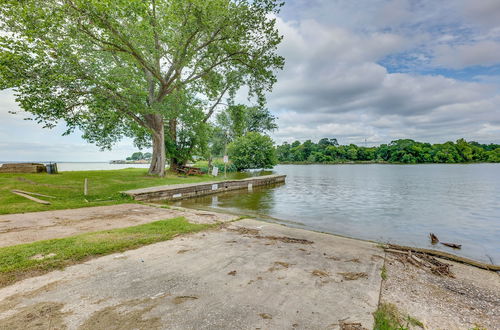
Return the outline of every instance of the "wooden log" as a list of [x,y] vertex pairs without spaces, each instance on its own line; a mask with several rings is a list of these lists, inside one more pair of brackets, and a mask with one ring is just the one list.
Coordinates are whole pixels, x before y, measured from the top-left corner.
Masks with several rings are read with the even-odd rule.
[[38,203],[46,205],[50,205],[52,203],[36,198],[31,196],[27,194],[15,191],[13,191],[11,192],[22,197],[24,197]]
[[496,271],[500,271],[500,265],[487,264],[477,261],[463,257],[457,256],[446,252],[428,249],[404,246],[389,244],[389,249],[384,249],[387,251],[393,250],[410,251],[423,253],[434,256],[453,261],[469,265],[488,270]]
[[39,196],[49,198],[55,198],[57,197],[42,194],[31,192],[29,192],[21,190],[15,189],[17,190],[13,190],[13,192],[17,192],[25,194]]
[[460,244],[450,243],[441,242],[441,244],[455,249],[461,249],[461,245]]

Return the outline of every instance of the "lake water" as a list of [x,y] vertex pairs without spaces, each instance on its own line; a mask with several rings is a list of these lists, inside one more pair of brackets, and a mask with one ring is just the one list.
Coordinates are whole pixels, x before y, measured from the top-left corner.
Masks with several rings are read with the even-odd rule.
[[[181,201],[176,204],[187,207],[208,208],[250,215],[296,227],[337,234],[363,239],[429,248],[439,249],[483,261],[500,264],[500,164],[433,165],[279,165],[273,172],[287,175],[286,184],[272,187],[254,188],[253,192],[239,191]],[[462,244],[462,250],[455,250],[439,245],[431,246],[428,236],[430,232],[435,233],[441,241]]]

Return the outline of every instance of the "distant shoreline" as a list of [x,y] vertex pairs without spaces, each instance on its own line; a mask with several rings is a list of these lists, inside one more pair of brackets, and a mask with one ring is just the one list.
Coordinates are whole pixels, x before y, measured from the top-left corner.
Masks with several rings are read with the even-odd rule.
[[412,163],[393,162],[379,161],[346,161],[344,162],[279,162],[278,165],[365,165],[369,164],[370,165],[374,164],[385,165],[458,165],[462,164],[466,165],[475,164],[500,164],[500,163],[496,162],[467,162],[445,163],[430,162]]

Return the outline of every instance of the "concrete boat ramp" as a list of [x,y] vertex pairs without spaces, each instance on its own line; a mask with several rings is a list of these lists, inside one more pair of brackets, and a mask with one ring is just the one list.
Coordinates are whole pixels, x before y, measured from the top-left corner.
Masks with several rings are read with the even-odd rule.
[[139,189],[124,191],[122,193],[130,196],[134,199],[138,201],[176,200],[193,197],[201,196],[234,190],[246,189],[250,190],[257,186],[276,184],[285,182],[286,175],[268,175],[262,176],[252,177],[240,180],[231,180],[207,182],[188,184],[180,184],[160,186]]
[[[250,219],[234,221],[234,217],[185,209],[158,209],[149,211],[153,218],[165,215],[177,216],[181,213],[193,222],[225,222],[217,229],[176,237],[172,240],[94,259],[68,268],[25,280],[0,289],[0,329],[258,329],[373,329],[373,313],[381,301],[395,303],[415,315],[430,329],[469,329],[478,324],[490,329],[498,329],[500,310],[500,282],[497,274],[462,265],[454,280],[430,280],[418,270],[409,271],[373,243],[308,231]],[[91,209],[94,219],[101,213],[109,215],[121,208],[126,212],[136,209],[145,214],[150,206],[118,205],[112,211],[102,208]],[[65,214],[67,210],[50,212],[51,218],[60,218]],[[382,281],[380,274],[385,264],[389,280]],[[48,212],[28,214],[35,219],[42,219]],[[10,221],[15,221],[18,215],[8,215]],[[141,222],[143,215],[132,218]]]

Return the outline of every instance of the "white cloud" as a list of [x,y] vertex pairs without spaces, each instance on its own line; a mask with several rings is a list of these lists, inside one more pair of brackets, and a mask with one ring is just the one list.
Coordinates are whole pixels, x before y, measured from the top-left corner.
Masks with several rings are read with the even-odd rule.
[[[279,74],[278,83],[269,98],[269,106],[279,117],[280,130],[274,135],[278,142],[295,140],[316,139],[324,137],[336,137],[345,142],[362,142],[366,139],[373,142],[388,142],[396,138],[405,137],[435,142],[462,137],[490,142],[500,142],[500,134],[493,123],[500,118],[498,111],[500,104],[497,86],[480,81],[470,82],[453,79],[438,75],[425,75],[401,73],[390,73],[376,61],[387,55],[407,49],[412,43],[403,37],[392,33],[360,33],[310,20],[289,22],[279,19],[279,28],[286,38],[279,51],[287,60],[285,70]],[[449,41],[454,40],[454,36],[446,34],[443,40]],[[484,127],[491,127],[486,132]],[[418,39],[425,40],[425,36]]]
[[445,67],[456,69],[461,69],[466,67],[479,65],[480,66],[488,66],[496,64],[500,64],[500,42],[490,41],[484,41],[471,44],[453,46],[447,45],[441,45],[435,48],[436,53],[435,64]]

